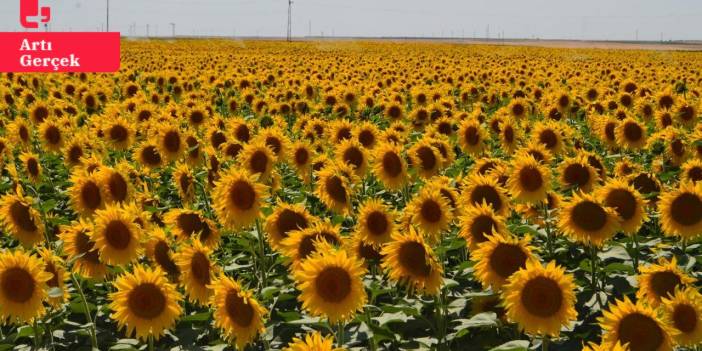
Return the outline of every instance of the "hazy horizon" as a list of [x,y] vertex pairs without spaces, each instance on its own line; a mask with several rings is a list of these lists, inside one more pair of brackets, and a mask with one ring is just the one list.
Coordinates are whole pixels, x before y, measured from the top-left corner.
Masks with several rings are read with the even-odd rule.
[[[626,0],[622,1],[591,0],[587,4],[548,0],[519,1],[515,0],[481,0],[477,1],[441,0],[433,2],[390,0],[382,1],[358,0],[351,2],[332,0],[298,0],[293,3],[292,20],[292,36],[391,37],[426,37],[483,38],[488,37],[594,40],[702,40],[702,2],[691,0],[675,0],[664,2]],[[120,31],[123,35],[145,36],[148,24],[150,36],[168,37],[172,35],[171,22],[176,24],[176,36],[258,36],[285,37],[287,21],[287,0],[111,0],[110,5],[110,31]],[[52,6],[51,31],[97,31],[106,29],[106,0],[39,0],[43,6]],[[19,22],[19,1],[6,1],[0,12],[0,31],[24,31]]]

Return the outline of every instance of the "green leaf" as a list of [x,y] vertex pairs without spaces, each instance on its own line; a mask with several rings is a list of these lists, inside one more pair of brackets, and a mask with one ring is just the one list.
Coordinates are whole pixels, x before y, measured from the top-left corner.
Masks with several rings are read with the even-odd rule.
[[389,323],[394,323],[396,322],[403,323],[410,319],[409,318],[404,312],[397,312],[393,313],[384,313],[380,316],[379,317],[375,317],[372,319],[379,323],[381,326],[385,325]]
[[515,340],[503,344],[494,348],[490,349],[490,351],[527,351],[530,344],[531,343],[527,340]]
[[202,312],[195,314],[189,315],[181,319],[181,322],[191,322],[189,323],[198,322],[202,322],[210,320],[211,316],[211,312]]
[[476,315],[468,319],[458,319],[454,321],[460,324],[453,329],[459,330],[464,329],[477,328],[497,326],[498,322],[496,313],[492,312],[483,312]]

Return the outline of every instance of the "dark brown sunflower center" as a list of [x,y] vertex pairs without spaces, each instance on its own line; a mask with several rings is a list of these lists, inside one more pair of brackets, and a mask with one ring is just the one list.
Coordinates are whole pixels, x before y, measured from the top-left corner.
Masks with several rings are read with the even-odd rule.
[[553,130],[549,129],[546,129],[539,134],[539,142],[544,145],[547,149],[551,149],[555,147],[556,146],[558,142],[558,138],[556,134]]
[[432,223],[436,223],[440,221],[442,217],[443,212],[439,203],[432,199],[427,199],[422,203],[420,211],[422,218],[428,222]]
[[583,187],[587,185],[590,180],[590,173],[587,166],[577,163],[576,164],[572,164],[566,167],[564,171],[564,179],[568,185],[572,186]]
[[232,204],[239,210],[245,211],[250,209],[254,207],[256,200],[256,194],[255,190],[251,184],[246,181],[242,180],[238,180],[231,186],[230,191],[230,199]]
[[501,243],[495,248],[489,258],[489,265],[498,275],[504,279],[509,278],[512,274],[516,272],[521,268],[525,268],[526,266],[527,257],[523,250],[518,245]]
[[270,136],[266,138],[265,142],[266,146],[270,148],[275,154],[277,154],[281,151],[282,147],[282,142],[276,137]]
[[420,161],[420,165],[423,170],[433,170],[437,163],[437,159],[435,154],[431,148],[427,146],[421,146],[417,151],[417,156]]
[[689,179],[695,182],[702,180],[702,167],[698,167],[696,166],[691,168],[687,171],[687,175]]
[[343,158],[344,162],[353,166],[354,168],[359,169],[363,165],[364,161],[364,157],[363,152],[359,149],[355,147],[350,147],[343,152]]
[[373,235],[380,236],[386,233],[389,226],[389,222],[387,216],[382,212],[378,211],[374,211],[369,214],[366,219],[366,225],[369,232]]
[[109,133],[110,139],[115,142],[122,142],[128,139],[128,131],[124,126],[120,125],[115,125],[110,128]]
[[185,235],[190,236],[194,234],[200,234],[200,240],[206,240],[209,236],[211,234],[211,230],[208,224],[196,213],[182,213],[177,218],[177,223],[178,227],[182,230]]
[[128,186],[127,182],[122,175],[114,171],[110,176],[108,182],[108,186],[110,190],[110,194],[111,194],[115,201],[120,202],[125,201],[127,197],[128,191]]
[[178,267],[169,254],[170,249],[167,243],[161,240],[162,241],[158,241],[154,247],[154,258],[156,262],[162,269],[168,273],[173,275],[177,275],[179,271]]
[[254,152],[251,156],[250,161],[250,169],[255,173],[264,173],[267,168],[269,159],[266,153],[262,149]]
[[326,190],[327,194],[336,202],[340,202],[345,203],[347,200],[347,192],[340,177],[336,176],[332,176],[325,181]]
[[210,276],[210,263],[208,259],[203,252],[195,252],[192,257],[190,266],[193,278],[198,283],[203,286],[210,284],[211,277]]
[[402,172],[402,161],[399,155],[394,152],[387,152],[383,155],[382,162],[383,170],[391,177],[395,177],[399,176]]
[[699,321],[699,317],[694,307],[686,304],[679,304],[674,309],[672,318],[675,328],[679,330],[684,333],[690,333],[694,331]]
[[255,311],[254,310],[250,303],[249,303],[239,296],[239,292],[235,290],[230,290],[227,294],[225,302],[225,308],[228,316],[234,323],[241,327],[246,327],[250,326],[254,318]]
[[94,181],[89,181],[84,184],[81,188],[80,194],[83,204],[87,209],[92,210],[96,209],[100,206],[102,202],[102,198],[100,192],[100,188]]
[[45,131],[44,136],[48,143],[54,145],[58,145],[61,141],[61,133],[58,127],[54,126],[49,126]]
[[657,183],[653,178],[646,174],[642,173],[635,177],[631,182],[635,189],[643,194],[649,194],[655,192],[659,192],[660,188]]
[[479,134],[477,128],[473,126],[469,126],[465,131],[464,135],[466,143],[469,145],[474,146],[478,144],[480,140]]
[[73,145],[75,146],[70,147],[69,152],[68,150],[69,161],[74,164],[79,162],[81,157],[85,154],[84,153],[82,147],[77,145]]
[[158,317],[166,310],[166,297],[161,289],[153,283],[142,283],[131,290],[128,296],[128,304],[130,312],[142,319],[152,320]]
[[153,166],[157,166],[161,164],[162,160],[161,156],[158,152],[157,148],[152,145],[150,145],[145,147],[142,151],[141,156],[142,154],[142,158],[147,165]]
[[542,276],[530,279],[524,286],[521,296],[521,302],[524,307],[530,314],[545,318],[552,317],[560,311],[563,303],[563,293],[559,285],[552,279]]
[[522,187],[529,192],[534,192],[542,188],[543,182],[543,178],[541,172],[536,167],[528,166],[521,169],[519,173],[519,181]]
[[643,132],[642,128],[638,124],[633,122],[629,122],[624,125],[624,135],[627,140],[633,142],[639,141],[642,137],[643,136]]
[[657,351],[664,341],[664,334],[657,322],[650,317],[636,312],[634,312],[623,317],[619,324],[618,331],[619,341],[623,344],[629,343],[629,349],[633,351]]
[[584,201],[577,204],[572,210],[570,217],[571,221],[578,227],[584,230],[593,232],[601,229],[605,227],[607,220],[607,214],[603,208],[599,204],[589,201]]
[[59,285],[59,279],[58,272],[55,265],[51,261],[47,261],[45,267],[45,271],[51,274],[53,276],[45,283],[50,287],[58,287]]
[[288,209],[284,209],[280,214],[278,218],[276,223],[278,230],[279,234],[282,238],[286,238],[289,232],[296,230],[303,229],[308,226],[308,222],[306,217],[302,214]]
[[318,294],[325,302],[336,303],[342,302],[351,293],[352,283],[350,274],[343,268],[331,266],[326,268],[319,273],[315,280],[315,287]]
[[324,232],[319,233],[315,233],[310,235],[305,236],[301,241],[298,248],[298,252],[300,259],[306,258],[311,254],[315,252],[315,241],[326,241],[326,242],[334,245],[338,245],[339,243],[338,239],[334,235]]
[[625,221],[633,218],[636,213],[637,204],[635,196],[630,192],[624,189],[614,189],[608,193],[605,199],[606,205],[615,209],[620,217]]
[[39,175],[40,171],[39,165],[36,158],[31,158],[26,161],[26,164],[27,170],[30,175],[35,177]]
[[132,234],[129,228],[123,221],[119,220],[112,220],[106,225],[104,232],[105,238],[110,246],[116,249],[121,250],[126,249],[129,245],[132,239]]
[[702,219],[702,200],[695,194],[686,192],[679,195],[672,202],[670,208],[670,214],[674,221],[685,226],[691,226],[699,223]]
[[239,125],[235,132],[236,139],[242,142],[248,142],[250,138],[250,133],[249,128],[245,125]]
[[12,267],[4,271],[1,278],[2,280],[2,291],[5,298],[15,303],[24,303],[32,298],[35,288],[35,281],[31,274],[24,269],[17,267]]
[[471,203],[476,205],[480,205],[484,202],[492,206],[493,210],[497,211],[499,212],[502,208],[503,204],[497,189],[490,185],[478,185],[471,193]]
[[22,230],[28,232],[33,232],[38,229],[31,215],[30,207],[19,201],[14,201],[10,206],[10,216],[14,225],[18,227]]
[[175,153],[179,151],[181,147],[181,141],[180,134],[176,131],[168,131],[164,136],[164,141],[163,139],[164,146],[167,151],[171,153]]
[[309,160],[309,153],[307,149],[303,148],[300,148],[295,151],[295,163],[300,166],[306,165]]
[[422,277],[428,277],[431,273],[431,266],[427,263],[426,256],[426,251],[423,245],[417,242],[407,242],[402,244],[399,250],[398,257],[400,265],[412,275]]
[[509,125],[503,129],[503,133],[504,139],[507,143],[512,143],[514,140],[514,130],[511,125],[510,127]]
[[487,215],[478,215],[473,221],[470,225],[470,233],[473,241],[477,244],[487,241],[487,235],[492,235],[493,230],[497,228],[497,224],[491,216]]
[[192,111],[189,118],[191,123],[194,124],[199,124],[203,122],[204,120],[204,113],[200,111]]
[[680,277],[676,273],[669,271],[663,271],[661,272],[657,272],[652,275],[650,279],[651,289],[659,298],[666,298],[673,294],[676,288],[682,284]]

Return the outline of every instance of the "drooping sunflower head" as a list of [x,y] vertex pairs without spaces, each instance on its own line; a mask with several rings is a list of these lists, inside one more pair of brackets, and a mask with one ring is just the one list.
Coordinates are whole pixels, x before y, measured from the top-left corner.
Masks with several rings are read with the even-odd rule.
[[307,210],[303,204],[295,204],[279,203],[266,220],[265,227],[269,244],[275,249],[283,249],[282,242],[294,231],[304,229],[312,225],[314,218]]
[[693,287],[689,287],[684,289],[676,288],[675,293],[667,298],[663,299],[663,310],[666,318],[672,328],[678,332],[673,337],[677,345],[690,346],[699,345],[702,341],[702,295]]
[[1,212],[0,222],[5,230],[17,239],[23,246],[28,248],[44,240],[44,226],[38,211],[31,206],[33,200],[20,194],[13,194],[9,193],[0,198],[0,214]]
[[592,191],[593,187],[597,183],[599,178],[596,169],[590,165],[584,156],[577,156],[572,158],[568,158],[564,160],[559,168],[560,174],[560,181],[563,186],[567,188],[579,190],[586,193]]
[[373,166],[373,172],[380,180],[386,188],[393,190],[399,189],[406,184],[408,178],[407,175],[407,164],[402,155],[402,148],[401,146],[388,143],[382,143],[373,150],[374,157]]
[[252,176],[246,172],[231,168],[226,175],[222,176],[216,183],[212,195],[214,202],[214,209],[216,214],[220,221],[225,227],[235,229],[246,227],[254,223],[260,215],[260,208],[266,196],[266,186],[254,180],[254,176]]
[[181,295],[173,284],[169,283],[163,272],[159,268],[154,269],[148,268],[138,264],[131,273],[127,272],[116,279],[114,283],[116,291],[110,294],[111,301],[110,306],[113,312],[110,317],[117,322],[120,329],[125,329],[127,336],[134,336],[144,342],[151,336],[157,339],[164,334],[165,330],[174,327],[177,320],[182,313],[180,305]]
[[439,292],[443,279],[443,269],[435,256],[434,252],[425,242],[422,236],[411,226],[406,234],[396,234],[391,242],[384,245],[381,253],[384,256],[382,264],[383,269],[388,272],[390,279],[396,282],[409,285],[413,290],[431,295],[435,295]]
[[161,227],[157,227],[149,232],[149,239],[146,243],[145,246],[146,255],[153,264],[151,265],[159,268],[168,275],[169,279],[173,281],[178,281],[180,271],[174,259],[174,252],[172,240]]
[[190,204],[193,200],[195,196],[195,179],[193,174],[189,166],[185,163],[178,163],[175,168],[173,172],[172,178],[172,182],[176,189],[181,200],[185,205]]
[[44,272],[51,274],[51,278],[45,282],[48,289],[55,289],[54,294],[49,294],[48,299],[49,304],[55,307],[59,307],[66,301],[69,299],[70,295],[65,285],[65,283],[68,278],[68,273],[67,273],[64,261],[50,250],[46,248],[42,248],[39,250],[39,254],[44,264]]
[[265,331],[263,319],[267,312],[253,297],[251,292],[244,290],[238,282],[231,278],[225,276],[221,276],[214,281],[210,288],[214,291],[210,300],[210,304],[214,309],[213,317],[215,326],[221,329],[225,338],[236,345],[238,349],[243,349],[255,339],[257,335]]
[[497,233],[502,234],[506,234],[505,218],[497,214],[490,205],[484,202],[476,206],[467,206],[464,210],[463,216],[459,219],[461,224],[459,234],[465,239],[469,249],[472,251],[478,249],[480,244],[488,241],[490,235]]
[[352,190],[349,178],[340,172],[340,168],[336,165],[331,164],[326,166],[316,174],[318,178],[315,193],[320,200],[331,210],[338,213],[347,213],[351,208],[351,202]]
[[106,265],[100,261],[99,252],[92,240],[91,242],[90,234],[93,228],[91,224],[81,220],[73,223],[69,226],[63,228],[60,237],[63,242],[63,247],[67,255],[69,260],[74,261],[72,271],[73,271],[84,277],[100,280],[106,275],[107,271]]
[[543,201],[546,197],[546,195],[550,188],[551,174],[548,168],[529,155],[515,160],[512,173],[507,182],[511,194],[519,201],[531,203],[537,203]]
[[145,141],[136,149],[135,153],[135,157],[141,165],[147,169],[154,169],[160,167],[164,164],[164,159],[159,151],[158,146],[154,143],[149,141]]
[[298,288],[302,292],[298,298],[302,303],[303,307],[313,315],[325,317],[331,324],[352,319],[356,312],[362,309],[367,299],[362,279],[365,272],[362,262],[353,256],[349,256],[344,250],[340,249],[329,248],[324,251],[317,252],[303,262],[294,272]]
[[509,211],[509,202],[505,195],[505,191],[499,183],[497,179],[488,175],[480,175],[474,174],[464,179],[464,185],[461,193],[464,204],[469,205],[476,206],[480,205],[484,202],[491,206],[495,213],[505,216]]
[[673,236],[679,236],[683,238],[693,238],[702,234],[702,184],[694,184],[690,182],[681,182],[678,188],[665,192],[662,196],[659,204],[660,220],[661,226],[665,234]]
[[219,269],[215,262],[210,261],[212,250],[202,245],[199,241],[195,240],[189,245],[182,247],[181,251],[176,254],[175,261],[181,273],[180,285],[184,288],[189,300],[200,305],[205,305],[209,300],[213,292],[211,284],[218,273]]
[[30,255],[19,249],[0,253],[0,307],[0,318],[14,322],[31,323],[34,319],[42,316],[45,311],[43,303],[47,296],[47,282],[52,278],[51,274],[45,271],[45,265],[38,257]]
[[656,350],[654,351],[673,350],[671,335],[675,335],[675,331],[662,320],[654,309],[639,302],[635,304],[627,297],[622,300],[618,300],[609,307],[598,320],[604,332],[602,338],[602,344],[607,346],[610,351],[616,343],[627,345],[630,351]]
[[411,161],[413,167],[421,178],[428,179],[437,174],[440,168],[442,161],[440,152],[431,143],[428,139],[423,138],[412,146],[408,151],[408,155]]
[[106,202],[111,203],[128,203],[133,192],[133,186],[129,177],[130,165],[123,163],[114,168],[106,167],[101,167],[96,176],[102,188],[100,194],[104,196]]
[[471,250],[471,260],[475,262],[475,274],[477,278],[482,284],[484,288],[492,287],[493,291],[498,291],[506,283],[510,276],[521,269],[526,267],[527,262],[534,261],[539,262],[532,253],[533,248],[530,244],[530,237],[519,238],[508,235],[496,233],[487,237],[487,241],[479,244],[477,249]]
[[662,300],[666,298],[671,298],[676,289],[682,289],[695,281],[695,279],[686,274],[677,264],[677,260],[674,258],[669,261],[662,258],[658,264],[653,264],[640,268],[640,273],[637,277],[639,284],[639,288],[636,295],[639,300],[644,301],[653,307],[659,306]]
[[602,246],[604,242],[614,236],[620,227],[618,216],[614,209],[604,205],[591,194],[575,193],[570,200],[565,203],[561,209],[559,215],[560,218],[558,224],[561,230],[572,239],[587,245]]
[[220,235],[219,231],[213,221],[203,216],[199,211],[183,209],[171,209],[164,217],[165,224],[169,226],[179,241],[184,241],[193,239],[199,240],[205,247],[215,248],[219,245]]
[[110,205],[104,209],[96,211],[95,216],[95,226],[91,238],[99,252],[101,261],[114,265],[126,264],[138,258],[141,247],[142,228],[134,222],[132,214],[127,208],[114,205]]
[[339,233],[339,227],[332,224],[326,221],[319,221],[304,229],[289,232],[288,237],[281,241],[284,253],[291,261],[293,267],[297,267],[316,252],[322,244],[327,244],[331,246],[338,246],[342,244],[342,239]]
[[623,231],[628,234],[635,234],[648,217],[645,207],[646,202],[638,191],[632,186],[622,179],[612,179],[604,186],[597,191],[598,198],[602,199],[603,204],[614,209],[619,217],[620,226]]
[[30,152],[23,152],[19,158],[22,163],[24,172],[32,183],[38,183],[42,175],[43,171],[40,160],[38,155]]
[[528,261],[525,269],[520,269],[511,276],[503,288],[502,296],[505,302],[506,312],[508,319],[518,324],[520,328],[530,334],[558,336],[562,327],[567,325],[578,317],[574,306],[576,300],[574,291],[576,287],[573,276],[565,273],[565,268],[558,266],[552,260],[545,268],[541,263]]

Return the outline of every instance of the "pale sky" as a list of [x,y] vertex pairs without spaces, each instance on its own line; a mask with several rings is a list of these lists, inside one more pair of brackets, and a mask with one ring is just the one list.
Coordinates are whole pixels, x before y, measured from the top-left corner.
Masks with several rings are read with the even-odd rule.
[[[662,35],[665,40],[702,40],[702,0],[593,0],[583,1],[561,0],[436,0],[430,1],[408,0],[295,0],[293,6],[293,36],[307,36],[310,32],[317,36],[401,36],[486,37],[488,25],[490,38],[496,38],[500,32],[507,38],[633,40],[637,37],[641,40],[660,40]],[[286,36],[287,0],[110,0],[110,29],[126,35],[145,35],[147,23],[152,36],[171,36],[170,22],[176,23],[176,35],[271,36]],[[52,6],[52,21],[49,29],[55,31],[95,31],[104,28],[106,20],[106,0],[39,0],[42,6]],[[0,31],[19,31],[19,0],[2,0],[0,4]]]

